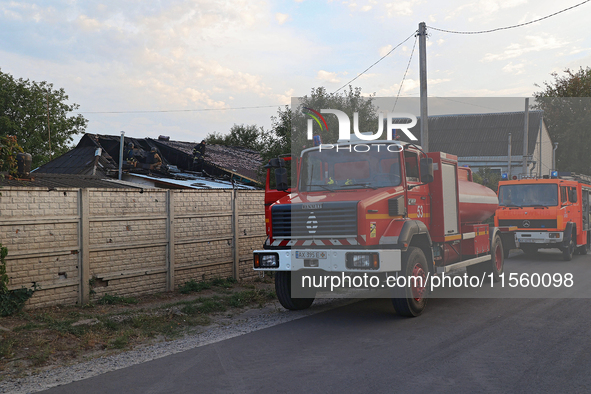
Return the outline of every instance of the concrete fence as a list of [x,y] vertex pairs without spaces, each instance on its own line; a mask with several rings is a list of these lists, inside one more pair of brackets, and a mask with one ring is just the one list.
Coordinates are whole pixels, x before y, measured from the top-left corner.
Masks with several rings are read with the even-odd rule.
[[257,275],[252,269],[252,251],[262,247],[265,239],[264,192],[245,190],[196,190],[74,189],[0,188],[0,243],[8,249],[7,272],[10,279],[9,288],[29,287],[36,283],[40,288],[29,302],[29,306],[37,307],[61,304],[84,304],[106,293],[131,296],[170,291],[190,280],[207,280],[215,277],[244,279]]

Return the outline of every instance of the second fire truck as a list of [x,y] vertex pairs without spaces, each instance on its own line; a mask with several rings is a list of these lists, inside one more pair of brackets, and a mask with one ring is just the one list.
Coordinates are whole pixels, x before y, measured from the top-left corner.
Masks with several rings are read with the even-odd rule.
[[588,254],[591,237],[590,220],[591,177],[573,174],[569,176],[559,177],[557,172],[553,172],[550,176],[539,178],[525,178],[501,181],[498,188],[499,206],[495,215],[495,225],[503,229],[517,230],[504,237],[508,246],[505,250],[507,256],[511,246],[520,248],[527,254],[532,254],[543,248],[556,248],[562,251],[564,260],[572,260],[573,253]]

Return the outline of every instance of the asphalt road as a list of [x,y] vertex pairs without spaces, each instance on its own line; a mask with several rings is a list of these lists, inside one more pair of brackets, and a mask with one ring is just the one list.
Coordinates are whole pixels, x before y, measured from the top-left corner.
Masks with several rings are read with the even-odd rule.
[[[591,325],[591,300],[586,298],[506,299],[469,298],[465,299],[431,299],[425,313],[416,319],[400,318],[393,311],[390,301],[386,299],[363,300],[349,305],[244,335],[48,390],[47,393],[316,393],[514,392],[542,393],[547,392],[591,392],[591,337],[588,332]],[[591,256],[576,256],[572,262],[562,262],[559,254],[545,253],[531,258],[518,254],[506,261],[507,271],[519,271],[520,267],[534,267],[538,264],[560,264],[562,268],[591,266]]]

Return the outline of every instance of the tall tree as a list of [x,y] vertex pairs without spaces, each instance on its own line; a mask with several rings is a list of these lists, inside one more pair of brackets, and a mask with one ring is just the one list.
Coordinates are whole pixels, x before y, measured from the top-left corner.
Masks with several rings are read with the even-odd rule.
[[[297,107],[293,109],[292,116],[292,152],[298,154],[303,149],[312,146],[313,143],[307,139],[307,122],[311,117],[310,112],[307,108],[313,109],[318,112],[322,109],[335,109],[340,110],[346,113],[353,123],[353,116],[356,111],[359,115],[359,129],[362,131],[370,131],[375,133],[378,128],[378,115],[374,106],[372,96],[366,97],[362,96],[361,92],[361,88],[354,88],[350,86],[341,93],[328,93],[324,87],[312,89],[311,94],[302,97]],[[314,134],[320,135],[323,143],[335,143],[338,139],[339,128],[337,119],[335,115],[328,114],[323,116],[326,121],[326,127],[321,128],[313,121],[313,126]]]
[[0,136],[14,135],[25,152],[33,154],[33,168],[34,168],[64,153],[70,149],[69,145],[73,140],[74,135],[84,132],[88,121],[80,114],[70,114],[79,108],[78,104],[69,104],[67,96],[63,88],[54,89],[52,84],[44,81],[38,82],[21,79],[16,79],[11,75],[0,71]]
[[205,139],[208,144],[215,144],[231,146],[237,146],[257,151],[261,150],[263,141],[262,140],[264,132],[263,128],[255,125],[246,125],[242,124],[240,125],[234,124],[227,135],[216,132],[209,134]]
[[559,144],[556,153],[556,166],[559,171],[565,171],[581,173],[591,175],[591,162],[588,157],[591,150],[591,68],[581,68],[577,71],[565,70],[565,75],[551,74],[555,80],[548,82],[544,82],[543,90],[533,93],[536,100],[534,107],[544,111],[544,121],[547,126],[551,139]]

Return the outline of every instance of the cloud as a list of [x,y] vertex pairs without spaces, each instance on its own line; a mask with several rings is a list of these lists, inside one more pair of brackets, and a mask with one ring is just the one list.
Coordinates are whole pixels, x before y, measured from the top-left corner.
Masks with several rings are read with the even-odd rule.
[[393,46],[390,44],[380,48],[379,51],[379,55],[382,57],[386,55],[386,54],[392,50]]
[[503,71],[510,74],[517,75],[521,74],[525,72],[525,64],[523,63],[517,64],[513,64],[513,62],[510,62],[502,68]]
[[339,83],[340,81],[341,80],[337,78],[337,73],[333,72],[329,72],[324,70],[319,70],[316,78],[322,81],[325,81],[331,83]]
[[559,48],[569,44],[566,42],[561,42],[556,38],[546,33],[543,33],[537,36],[526,36],[524,40],[528,41],[524,44],[516,43],[509,44],[503,52],[494,54],[495,53],[487,53],[482,60],[484,62],[488,62],[500,60],[504,60],[519,57],[530,52],[535,52]]
[[409,1],[402,1],[390,3],[385,4],[386,10],[386,15],[390,18],[401,16],[411,16],[413,13],[413,9],[412,11],[413,6],[419,3],[419,0],[411,0]]
[[275,19],[276,19],[279,25],[281,25],[285,23],[288,20],[289,16],[288,14],[278,13],[275,14]]

